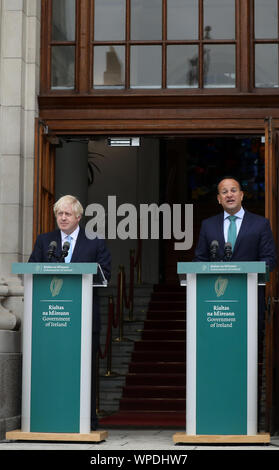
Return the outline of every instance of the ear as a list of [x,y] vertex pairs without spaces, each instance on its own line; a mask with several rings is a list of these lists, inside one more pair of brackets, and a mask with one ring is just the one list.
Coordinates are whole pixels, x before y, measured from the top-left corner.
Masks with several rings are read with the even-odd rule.
[[221,204],[220,197],[218,193],[217,195],[217,199],[219,204]]

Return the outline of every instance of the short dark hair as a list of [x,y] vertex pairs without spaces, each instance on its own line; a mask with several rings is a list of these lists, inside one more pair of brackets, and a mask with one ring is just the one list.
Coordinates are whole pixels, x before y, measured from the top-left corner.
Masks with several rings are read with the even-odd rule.
[[231,179],[235,180],[238,184],[241,191],[243,191],[243,186],[241,182],[238,177],[231,175],[226,175],[222,177],[218,180],[217,185],[217,191],[218,193],[218,188],[220,183],[224,180],[227,179]]

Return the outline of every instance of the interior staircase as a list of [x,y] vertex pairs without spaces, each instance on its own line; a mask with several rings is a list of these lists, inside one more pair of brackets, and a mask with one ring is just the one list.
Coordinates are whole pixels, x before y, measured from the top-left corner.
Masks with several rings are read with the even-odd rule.
[[185,343],[185,289],[175,285],[158,284],[154,286],[141,334],[141,339],[135,341],[119,404],[119,409],[114,413],[99,420],[101,426],[166,427],[185,427],[185,394],[186,384]]

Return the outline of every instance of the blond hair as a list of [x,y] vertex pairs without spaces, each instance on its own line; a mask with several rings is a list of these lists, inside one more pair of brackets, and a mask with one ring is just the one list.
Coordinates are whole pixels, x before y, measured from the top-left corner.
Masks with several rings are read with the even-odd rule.
[[56,216],[57,212],[61,209],[63,205],[67,204],[71,205],[76,217],[81,217],[83,213],[83,208],[81,204],[77,198],[71,195],[67,195],[63,196],[55,203],[53,208],[55,216]]

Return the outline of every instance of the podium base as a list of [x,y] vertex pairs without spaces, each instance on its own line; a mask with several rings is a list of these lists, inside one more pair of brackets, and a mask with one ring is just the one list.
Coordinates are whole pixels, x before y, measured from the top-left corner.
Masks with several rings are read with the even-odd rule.
[[20,430],[14,430],[6,433],[6,440],[18,440],[41,441],[59,441],[94,442],[98,442],[106,440],[108,436],[108,432],[104,430],[96,431],[92,431],[89,433],[52,433],[30,432],[24,432]]
[[173,435],[173,441],[175,444],[184,443],[196,443],[204,444],[202,443],[215,444],[262,444],[270,444],[270,434],[266,433],[261,433],[254,435],[188,435],[185,433],[180,432]]

